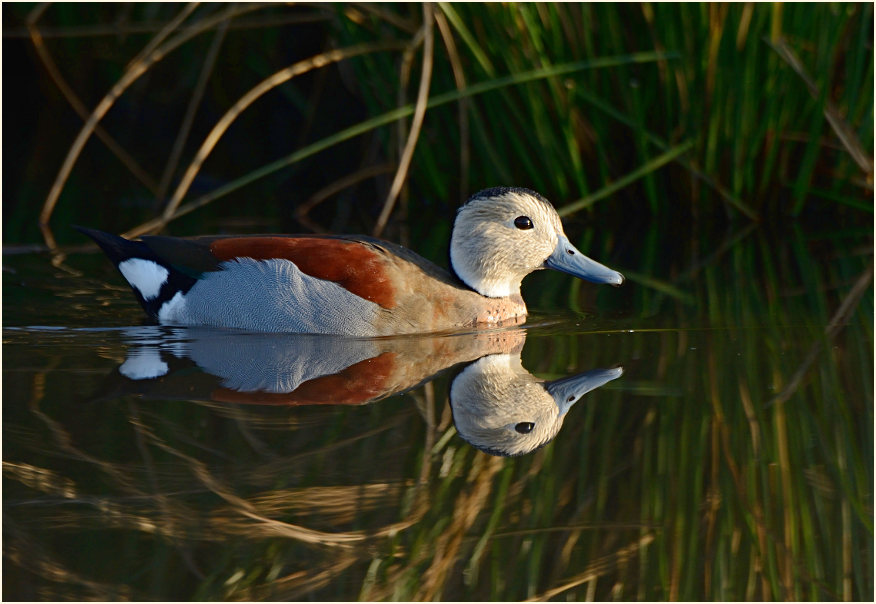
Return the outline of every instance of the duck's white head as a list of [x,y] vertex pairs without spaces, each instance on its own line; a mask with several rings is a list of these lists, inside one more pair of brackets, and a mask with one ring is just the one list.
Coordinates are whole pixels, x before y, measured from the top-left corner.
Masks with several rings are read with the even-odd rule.
[[622,275],[588,258],[571,244],[565,234],[558,214],[551,204],[536,192],[522,188],[501,187],[483,190],[471,197],[458,211],[451,238],[450,254],[453,270],[464,283],[482,295],[490,297],[505,297],[519,293],[522,279],[531,272],[544,268],[559,270],[592,282],[619,285],[625,280]]

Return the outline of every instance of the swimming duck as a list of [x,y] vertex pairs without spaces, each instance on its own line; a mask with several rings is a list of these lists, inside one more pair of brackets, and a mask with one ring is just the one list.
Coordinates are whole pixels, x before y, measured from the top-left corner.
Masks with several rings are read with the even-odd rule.
[[146,235],[136,242],[96,230],[76,227],[101,247],[131,286],[144,310],[162,324],[217,326],[263,332],[321,333],[354,336],[380,336],[523,323],[527,310],[519,290],[523,278],[533,271],[549,267],[592,282],[621,285],[624,276],[585,256],[572,245],[564,233],[558,213],[544,197],[528,189],[503,187],[483,190],[471,197],[457,212],[450,243],[451,274],[400,245],[365,236],[275,235],[180,238]]

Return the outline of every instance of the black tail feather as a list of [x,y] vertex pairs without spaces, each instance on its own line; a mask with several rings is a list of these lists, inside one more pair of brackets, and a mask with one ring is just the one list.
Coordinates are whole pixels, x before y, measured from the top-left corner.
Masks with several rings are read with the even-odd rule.
[[72,224],[73,228],[91,238],[111,260],[117,267],[120,262],[130,258],[140,258],[152,260],[161,263],[160,259],[155,256],[143,242],[129,240],[119,236],[93,229]]

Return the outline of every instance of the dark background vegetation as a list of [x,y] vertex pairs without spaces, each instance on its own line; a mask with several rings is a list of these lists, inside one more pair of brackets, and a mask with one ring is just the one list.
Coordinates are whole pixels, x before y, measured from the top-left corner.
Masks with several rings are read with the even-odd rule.
[[[479,188],[507,183],[537,189],[559,206],[586,197],[642,168],[645,174],[572,220],[604,224],[619,232],[658,220],[681,233],[718,221],[757,220],[777,227],[793,220],[862,222],[872,215],[872,166],[855,162],[855,151],[870,161],[873,129],[872,5],[866,4],[625,4],[465,5],[435,6],[446,28],[435,27],[430,96],[553,65],[615,57],[617,64],[500,88],[428,110],[395,220],[412,210],[442,231],[460,201]],[[373,53],[306,73],[266,93],[238,117],[212,151],[186,197],[186,202],[345,128],[416,100],[422,57],[422,5],[271,5],[238,6],[239,16],[206,28],[153,65],[113,103],[100,124],[151,180],[142,183],[106,145],[92,136],[64,184],[50,223],[59,241],[79,241],[67,227],[72,221],[121,232],[154,216],[164,206],[180,175],[217,119],[252,86],[281,68],[326,51],[365,42],[398,41],[399,49]],[[179,4],[56,4],[43,9],[27,3],[4,5],[4,240],[8,243],[39,242],[38,213],[83,122],[59,88],[59,77],[89,111],[97,105],[145,45],[186,6]],[[334,193],[307,213],[321,228],[370,232],[386,198],[410,117],[350,139],[238,189],[169,227],[176,234],[262,227],[285,231],[310,230],[296,219],[296,209],[344,177],[369,169],[381,172]],[[209,3],[196,8],[167,39],[236,7]],[[178,160],[169,157],[191,102],[195,113]],[[648,165],[664,151],[686,143],[691,148],[660,168]],[[41,31],[42,60],[27,26],[29,16]],[[660,53],[659,57],[635,63],[633,53]],[[202,94],[194,94],[202,70],[208,74]],[[57,77],[49,77],[44,57],[57,64]]]

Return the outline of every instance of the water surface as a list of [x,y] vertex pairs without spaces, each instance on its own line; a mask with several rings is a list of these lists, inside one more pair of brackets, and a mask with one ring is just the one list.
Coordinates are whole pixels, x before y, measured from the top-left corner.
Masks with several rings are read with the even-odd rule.
[[[866,258],[844,255],[801,276],[786,263],[802,256],[778,251],[765,262],[763,242],[751,240],[661,292],[633,278],[608,309],[538,310],[526,326],[497,332],[360,341],[159,327],[147,323],[119,277],[96,254],[73,254],[57,266],[39,254],[5,255],[3,290],[4,594],[7,599],[466,599],[872,599],[873,386],[872,297]],[[475,432],[511,422],[530,443],[478,442]],[[550,384],[578,401],[568,409],[551,408]],[[584,385],[560,381],[584,375]],[[572,279],[549,277],[568,288]]]

